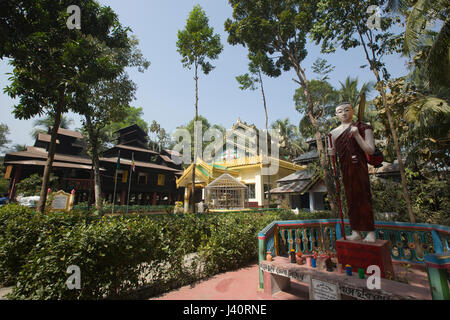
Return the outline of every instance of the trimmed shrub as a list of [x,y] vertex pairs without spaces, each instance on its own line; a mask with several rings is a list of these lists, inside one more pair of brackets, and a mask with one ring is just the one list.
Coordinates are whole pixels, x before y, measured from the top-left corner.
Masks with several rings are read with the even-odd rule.
[[[303,213],[296,215],[291,211],[278,210],[249,213],[162,215],[138,216],[139,215],[91,217],[82,212],[36,214],[30,209],[16,205],[10,205],[0,209],[0,256],[2,263],[0,267],[3,278],[16,285],[9,299],[111,299],[154,296],[194,282],[217,273],[238,268],[257,260],[258,232],[274,220],[302,219]],[[81,273],[81,290],[69,290],[66,284],[68,277],[67,268],[72,265],[79,266]],[[310,218],[324,218],[315,214],[305,214]]]
[[[134,219],[114,219],[104,218],[87,226],[79,224],[73,227],[61,227],[57,233],[49,235],[41,240],[32,251],[20,274],[18,281],[10,298],[17,299],[86,299],[117,298],[138,287],[144,283],[147,275],[144,263],[155,264],[161,261],[164,255],[161,250],[159,234],[155,224],[147,219],[140,220]],[[66,273],[67,268],[72,265],[79,266],[81,273],[81,290],[69,290],[65,282],[70,275]]]
[[15,283],[21,269],[26,262],[28,255],[39,242],[49,234],[57,232],[61,226],[70,228],[81,223],[86,224],[96,219],[95,217],[87,217],[83,212],[77,211],[73,211],[69,213],[36,213],[34,209],[16,204],[9,204],[0,208],[0,284],[9,285]]

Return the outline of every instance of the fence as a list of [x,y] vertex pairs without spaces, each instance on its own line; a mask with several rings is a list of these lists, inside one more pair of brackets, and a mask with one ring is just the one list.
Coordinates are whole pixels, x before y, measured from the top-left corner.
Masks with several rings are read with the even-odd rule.
[[[286,255],[293,249],[309,255],[313,252],[335,252],[336,239],[342,238],[340,219],[318,219],[312,220],[275,221],[268,225],[258,234],[259,244],[259,261],[265,260],[266,252],[270,251],[273,257]],[[438,225],[405,223],[401,222],[385,222],[375,221],[375,228],[376,238],[389,241],[392,260],[425,265],[424,259],[425,255],[449,251],[450,227]],[[344,220],[345,232],[350,235],[351,231],[348,220]],[[262,273],[260,269],[260,287],[262,284]]]

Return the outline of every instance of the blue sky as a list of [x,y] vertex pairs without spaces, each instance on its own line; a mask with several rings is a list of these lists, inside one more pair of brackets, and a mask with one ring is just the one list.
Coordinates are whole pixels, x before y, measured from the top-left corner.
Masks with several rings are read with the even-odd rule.
[[[217,67],[208,75],[199,74],[199,113],[213,123],[229,128],[239,117],[248,123],[253,123],[260,128],[264,127],[265,119],[260,91],[241,91],[234,77],[247,72],[247,49],[241,46],[232,46],[227,43],[227,34],[224,30],[224,21],[232,15],[232,9],[227,0],[203,0],[198,1],[182,0],[100,0],[101,4],[108,5],[117,13],[122,24],[130,27],[140,42],[140,47],[144,55],[152,64],[144,74],[130,69],[130,76],[138,87],[136,99],[131,105],[144,108],[144,119],[150,124],[154,119],[167,131],[172,132],[177,126],[185,124],[194,117],[194,105],[195,99],[193,71],[182,67],[180,54],[176,51],[177,31],[184,28],[187,16],[195,4],[200,4],[205,11],[215,32],[220,34],[224,49],[218,60],[211,62]],[[303,64],[308,78],[312,79],[315,75],[311,72],[311,65],[319,57],[327,59],[336,69],[330,74],[330,84],[339,88],[339,81],[343,82],[347,76],[358,77],[360,83],[375,80],[373,75],[367,68],[361,70],[360,66],[366,64],[362,47],[346,51],[339,51],[330,55],[321,55],[319,46],[309,44],[307,57]],[[270,124],[277,119],[289,118],[291,122],[297,125],[301,116],[295,109],[293,95],[298,85],[291,80],[296,76],[292,70],[275,79],[265,78],[264,83]],[[18,120],[12,115],[13,105],[18,102],[11,99],[0,90],[0,105],[4,113],[0,122],[8,125],[10,129],[9,139],[14,143],[33,145],[31,134],[33,120]],[[394,78],[406,74],[406,59],[396,56],[389,56],[384,59],[388,69]],[[4,59],[0,64],[0,85],[2,89],[8,84],[8,76],[4,74],[12,70]],[[76,122],[71,128],[79,127],[80,116],[73,114],[67,115]]]

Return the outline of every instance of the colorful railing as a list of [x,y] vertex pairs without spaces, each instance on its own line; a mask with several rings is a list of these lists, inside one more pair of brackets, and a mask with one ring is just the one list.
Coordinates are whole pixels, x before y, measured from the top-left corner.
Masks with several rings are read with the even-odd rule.
[[[318,219],[312,220],[274,221],[258,234],[259,244],[259,261],[264,260],[267,252],[271,252],[272,256],[286,256],[293,249],[307,255],[313,252],[335,252],[336,239],[342,238],[340,219]],[[376,221],[375,226],[377,239],[389,240],[392,260],[418,264],[424,264],[424,255],[450,251],[450,227],[438,225],[405,223],[401,222],[386,222]],[[350,235],[351,231],[348,219],[344,221],[346,235]],[[260,269],[260,286],[262,289],[262,273]]]

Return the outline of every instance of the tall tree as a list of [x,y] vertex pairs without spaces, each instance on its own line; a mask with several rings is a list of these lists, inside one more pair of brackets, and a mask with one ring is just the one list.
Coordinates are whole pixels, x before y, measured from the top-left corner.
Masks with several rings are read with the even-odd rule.
[[151,147],[152,145],[152,150],[154,150],[154,152],[157,148],[157,142],[159,133],[161,129],[161,127],[159,123],[155,120],[153,120],[149,128],[150,132],[154,135],[154,140],[150,141]]
[[[415,223],[415,219],[408,190],[401,148],[390,107],[387,102],[385,80],[388,80],[390,76],[383,60],[384,55],[400,51],[403,34],[394,34],[389,30],[400,20],[384,11],[387,1],[383,0],[377,1],[373,0],[365,1],[350,0],[345,2],[334,0],[320,0],[318,7],[318,20],[313,29],[312,35],[316,43],[322,43],[322,52],[326,53],[335,52],[337,44],[344,50],[360,46],[363,50],[364,55],[376,80],[376,87],[382,98],[382,105],[387,117],[399,165],[403,192],[411,222]],[[376,18],[366,12],[370,5],[376,5],[382,17],[377,24]]]
[[[223,48],[220,41],[220,36],[214,33],[214,29],[209,26],[209,20],[200,5],[196,5],[190,13],[187,19],[186,25],[184,29],[178,31],[177,50],[182,57],[181,63],[190,70],[193,65],[194,67],[195,95],[195,121],[197,121],[198,113],[198,68],[200,67],[206,75],[215,68],[208,60],[217,59]],[[197,153],[194,151],[192,179],[192,202],[193,210],[195,213],[195,169]]]
[[292,160],[307,150],[307,145],[304,140],[297,126],[290,122],[289,118],[283,119],[285,120],[278,119],[271,124],[272,129],[278,130],[280,138],[280,155],[287,160]]
[[[203,137],[208,129],[215,129],[219,130],[222,134],[225,139],[226,131],[226,129],[220,125],[216,124],[211,124],[206,118],[201,115],[198,115],[197,120],[197,121],[201,123],[201,129],[202,127],[201,136]],[[182,128],[186,129],[189,133],[191,138],[191,144],[190,142],[191,150],[191,154],[195,153],[194,152],[194,126],[196,119],[195,121],[195,118],[185,125],[180,126],[177,128]],[[205,150],[206,148],[210,143],[211,142],[206,141],[202,141],[202,147],[201,145],[202,150]]]
[[143,118],[144,113],[142,107],[135,107],[128,105],[124,105],[125,111],[125,116],[120,119],[107,124],[103,130],[104,134],[107,137],[108,145],[112,145],[116,139],[115,132],[125,127],[130,126],[135,124],[139,126],[145,133],[148,133],[149,127],[147,122]]
[[134,97],[136,87],[126,74],[112,80],[104,81],[98,83],[90,87],[83,102],[86,109],[83,113],[84,117],[82,121],[83,129],[87,134],[88,139],[88,152],[92,159],[94,175],[94,184],[95,206],[97,210],[101,210],[102,203],[101,200],[101,184],[99,155],[105,142],[104,138],[108,136],[103,133],[105,126],[109,125],[114,121],[119,121],[126,116],[126,107]]
[[[240,90],[248,90],[246,89],[254,90],[258,89],[258,83],[261,90],[262,97],[265,115],[265,119],[266,145],[266,154],[269,154],[269,144],[268,125],[269,121],[267,107],[266,99],[262,74],[265,71],[266,74],[270,76],[279,76],[280,71],[274,68],[272,61],[268,59],[265,55],[260,52],[254,53],[250,52],[248,55],[249,61],[249,70],[250,74],[246,73],[242,75],[236,77],[236,79],[240,85]],[[270,192],[271,186],[270,178],[269,174],[268,179],[269,188],[268,193],[269,203],[271,197]],[[270,206],[270,202],[268,205]]]
[[[428,88],[437,90],[441,87],[450,87],[450,56],[449,52],[450,30],[449,6],[447,0],[437,0],[433,1],[425,0],[397,0],[399,9],[407,18],[403,47],[403,51],[406,55],[413,56],[419,54],[423,55],[423,66],[426,84]],[[438,32],[434,32],[430,27],[436,21],[442,22],[442,26]],[[404,10],[409,8],[412,10]]]
[[[248,47],[249,51],[254,53],[261,52],[269,59],[273,61],[278,70],[288,71],[294,69],[296,77],[294,81],[300,85],[305,94],[308,108],[306,112],[315,131],[314,136],[316,140],[321,166],[327,169],[327,159],[317,117],[313,113],[314,106],[305,69],[302,64],[307,54],[306,45],[308,36],[316,18],[317,0],[311,1],[248,0],[250,1],[228,0],[233,9],[233,20],[227,19],[225,23],[225,30],[229,33],[228,42],[233,45],[240,44]],[[325,169],[325,179],[331,179],[329,170]],[[331,202],[332,210],[337,213],[336,206]]]
[[10,85],[4,89],[12,98],[19,98],[19,104],[15,106],[14,114],[16,118],[27,119],[50,112],[55,115],[47,161],[45,166],[39,202],[37,210],[42,212],[45,207],[48,186],[55,150],[57,134],[60,124],[62,114],[70,110],[78,113],[78,105],[74,103],[76,95],[83,91],[85,87],[106,79],[113,79],[122,71],[121,66],[114,62],[111,53],[111,48],[121,48],[125,53],[129,46],[128,29],[121,26],[116,15],[110,7],[102,7],[94,0],[78,0],[77,4],[82,10],[84,23],[81,29],[69,29],[67,23],[70,14],[66,11],[73,3],[69,0],[60,1],[40,0],[27,0],[13,3],[11,18],[0,19],[0,28],[18,29],[19,40],[7,38],[7,43],[2,45],[2,54],[12,59],[10,64],[14,67]]
[[339,98],[339,102],[350,102],[354,107],[358,105],[361,99],[363,92],[367,96],[370,92],[374,86],[372,82],[363,83],[360,89],[358,84],[358,77],[352,78],[349,76],[347,76],[344,82],[339,81],[341,87],[340,87],[338,92]]
[[7,136],[9,133],[9,128],[6,124],[0,123],[0,149],[1,149],[5,148],[6,144],[7,144],[10,142],[7,138]]

